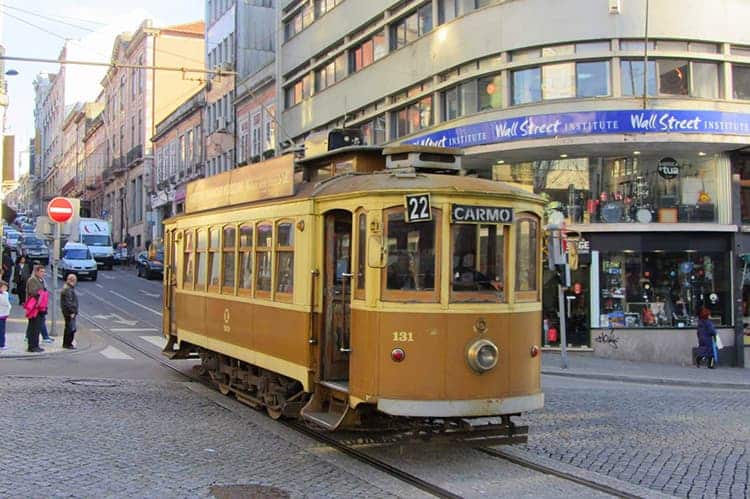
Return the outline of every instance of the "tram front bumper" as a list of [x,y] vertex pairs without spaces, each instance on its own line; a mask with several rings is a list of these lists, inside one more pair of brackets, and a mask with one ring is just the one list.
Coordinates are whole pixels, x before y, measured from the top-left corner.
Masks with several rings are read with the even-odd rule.
[[377,405],[380,412],[395,416],[418,417],[484,417],[523,413],[543,408],[544,404],[544,393],[539,393],[530,395],[493,399],[459,400],[408,400],[379,398]]

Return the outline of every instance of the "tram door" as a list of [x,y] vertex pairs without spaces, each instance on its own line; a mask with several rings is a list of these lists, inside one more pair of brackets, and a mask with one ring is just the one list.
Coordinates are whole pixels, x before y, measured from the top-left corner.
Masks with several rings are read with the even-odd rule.
[[325,214],[325,263],[323,279],[324,289],[323,297],[324,319],[324,329],[322,339],[322,380],[333,381],[347,380],[349,375],[350,324],[351,264],[352,214],[346,211],[336,210]]
[[163,298],[165,307],[167,313],[164,318],[164,330],[167,335],[174,335],[176,331],[174,295],[176,284],[176,242],[174,237],[175,231],[166,231],[164,245],[165,272],[164,281],[166,285]]

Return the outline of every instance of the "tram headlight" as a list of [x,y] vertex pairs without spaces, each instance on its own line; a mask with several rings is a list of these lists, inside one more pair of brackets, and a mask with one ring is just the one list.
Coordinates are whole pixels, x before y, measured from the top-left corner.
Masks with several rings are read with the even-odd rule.
[[499,351],[496,345],[488,339],[480,339],[470,344],[467,349],[467,362],[472,369],[480,374],[490,370],[495,367],[499,359]]

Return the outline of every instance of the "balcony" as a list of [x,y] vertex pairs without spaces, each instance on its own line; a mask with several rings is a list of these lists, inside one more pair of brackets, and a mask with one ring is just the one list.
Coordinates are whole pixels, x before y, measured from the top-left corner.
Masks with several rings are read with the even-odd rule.
[[126,159],[126,167],[131,167],[135,165],[133,164],[143,158],[143,145],[137,145],[130,150],[127,154]]
[[105,168],[102,172],[102,180],[105,186],[109,184],[113,181],[115,176],[113,171],[111,167],[109,168]]
[[121,156],[113,159],[110,165],[110,169],[112,173],[116,176],[124,173],[126,169],[125,157]]

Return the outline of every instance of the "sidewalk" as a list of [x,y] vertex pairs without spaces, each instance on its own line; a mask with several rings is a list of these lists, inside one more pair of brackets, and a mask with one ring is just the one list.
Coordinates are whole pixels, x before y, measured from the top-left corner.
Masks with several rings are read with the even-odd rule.
[[[39,357],[46,356],[52,354],[64,353],[76,351],[62,348],[62,339],[64,328],[64,321],[60,318],[56,323],[56,336],[50,336],[55,341],[52,343],[46,343],[40,339],[40,345],[45,351],[41,353],[33,353],[27,351],[25,332],[26,331],[27,321],[24,316],[23,308],[18,304],[16,296],[14,298],[10,316],[7,320],[6,327],[6,342],[7,350],[0,350],[0,360],[4,358]],[[46,325],[47,324],[48,331],[51,331],[52,320],[48,313]],[[74,344],[78,343],[77,336]],[[80,349],[82,345],[76,345]]]
[[546,375],[576,377],[602,380],[632,382],[681,386],[693,386],[711,388],[726,388],[750,390],[750,369],[721,367],[711,370],[703,367],[699,369],[693,366],[686,367],[674,365],[629,361],[596,357],[592,354],[568,353],[568,369],[563,369],[561,365],[561,357],[559,352],[544,352],[542,356],[542,373]]

